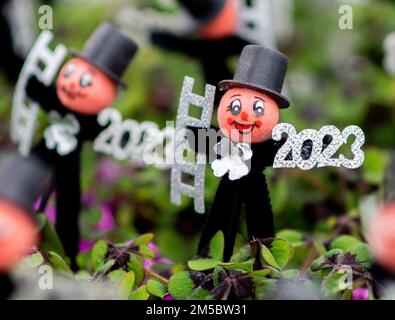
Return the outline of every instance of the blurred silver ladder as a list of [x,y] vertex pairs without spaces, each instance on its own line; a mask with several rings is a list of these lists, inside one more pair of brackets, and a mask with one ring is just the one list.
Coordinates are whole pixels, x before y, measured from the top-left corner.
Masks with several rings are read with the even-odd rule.
[[29,154],[35,130],[38,113],[38,105],[27,98],[25,87],[31,75],[36,75],[41,82],[46,85],[50,85],[54,78],[67,53],[67,49],[60,43],[53,51],[48,47],[54,35],[50,31],[46,30],[41,33],[35,43],[28,56],[19,76],[14,95],[11,118],[11,138],[14,143],[18,144],[18,150],[24,157]]
[[[201,96],[193,93],[194,79],[189,77],[185,77],[181,94],[176,122],[175,145],[174,151],[175,153],[174,163],[171,172],[171,203],[181,205],[181,196],[184,195],[194,199],[194,207],[196,212],[201,213],[205,213],[204,196],[205,173],[206,161],[206,154],[196,153],[196,160],[194,163],[185,161],[183,156],[185,152],[194,152],[190,147],[185,136],[185,131],[187,127],[206,128],[210,127],[212,116],[216,88],[211,85],[206,85],[205,90],[205,96]],[[195,118],[190,115],[190,108],[191,104],[202,109],[201,118]],[[192,186],[182,181],[183,173],[193,177],[194,182]]]

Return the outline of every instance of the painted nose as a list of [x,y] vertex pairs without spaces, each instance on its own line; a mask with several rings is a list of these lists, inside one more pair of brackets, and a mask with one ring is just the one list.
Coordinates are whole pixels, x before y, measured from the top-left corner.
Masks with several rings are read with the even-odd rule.
[[74,82],[70,84],[70,88],[73,89],[75,88],[75,83]]
[[243,121],[247,121],[248,119],[248,114],[246,112],[242,112],[241,114],[241,118]]

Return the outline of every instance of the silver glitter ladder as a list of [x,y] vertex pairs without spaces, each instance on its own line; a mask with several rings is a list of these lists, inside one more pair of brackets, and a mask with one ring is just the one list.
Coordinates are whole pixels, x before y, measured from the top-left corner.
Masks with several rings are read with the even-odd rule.
[[[201,213],[205,213],[204,198],[205,166],[206,160],[206,155],[197,153],[195,163],[185,161],[183,158],[184,151],[193,152],[188,143],[185,137],[185,129],[188,127],[209,128],[211,123],[215,93],[215,87],[210,85],[206,85],[205,90],[205,96],[201,96],[193,93],[194,79],[189,77],[185,77],[181,94],[176,122],[175,147],[175,162],[171,171],[171,203],[181,205],[181,196],[184,195],[194,199],[194,207],[196,212]],[[190,108],[191,104],[202,109],[201,119],[190,116]],[[183,173],[193,177],[194,182],[193,185],[186,184],[182,180]]]
[[30,76],[34,74],[46,85],[51,84],[57,72],[67,53],[67,49],[63,45],[59,44],[53,51],[48,47],[54,35],[50,31],[46,30],[41,33],[29,54],[23,67],[17,83],[13,99],[13,103],[11,119],[11,137],[13,142],[19,144],[19,151],[24,157],[29,154],[34,133],[36,127],[36,123],[38,112],[38,105],[27,99],[25,90],[26,84]]
[[276,46],[275,33],[273,23],[272,0],[254,0],[250,1],[244,0],[239,0],[238,3],[239,7],[238,10],[240,18],[239,34],[253,42],[273,48],[277,47]]

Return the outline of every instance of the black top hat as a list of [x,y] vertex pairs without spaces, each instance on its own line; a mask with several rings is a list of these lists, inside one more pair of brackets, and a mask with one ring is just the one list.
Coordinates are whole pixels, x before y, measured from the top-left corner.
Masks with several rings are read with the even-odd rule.
[[51,183],[51,172],[48,167],[37,158],[32,156],[25,158],[15,152],[8,151],[0,155],[0,198],[14,203],[30,213],[33,212],[35,201],[42,195],[49,190]]
[[264,93],[272,97],[278,104],[280,108],[285,108],[289,107],[289,100],[280,94],[283,86],[288,63],[288,58],[281,53],[275,50],[261,46],[255,45],[248,45],[242,51],[235,75],[233,80],[225,80],[219,83],[219,88],[222,90],[227,90],[236,87],[241,87],[250,88]]
[[108,22],[104,22],[95,30],[86,43],[82,51],[78,52],[72,49],[73,54],[86,60],[93,64],[95,66],[116,82],[123,86],[127,86],[121,79],[122,76],[135,54],[138,48],[137,44],[130,38],[123,34],[109,23]]
[[192,16],[202,23],[208,22],[217,16],[225,6],[227,0],[178,0],[188,11]]

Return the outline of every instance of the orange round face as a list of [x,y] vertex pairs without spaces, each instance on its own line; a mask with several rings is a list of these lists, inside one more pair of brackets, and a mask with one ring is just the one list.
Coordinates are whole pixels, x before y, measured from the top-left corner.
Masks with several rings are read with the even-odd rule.
[[202,38],[215,40],[216,39],[220,39],[225,37],[230,36],[235,34],[237,30],[237,26],[238,22],[237,17],[237,5],[235,0],[228,0],[221,12],[211,21],[206,24],[200,28],[199,33]]
[[370,222],[368,239],[372,249],[373,254],[378,262],[389,270],[395,273],[395,203],[392,203],[385,206],[380,209],[377,214],[373,217],[371,222]]
[[271,136],[272,130],[278,123],[279,119],[279,109],[277,103],[268,95],[246,88],[234,88],[226,92],[221,101],[217,113],[219,125],[222,132],[233,141],[252,143],[258,143],[268,139]]
[[32,247],[38,243],[38,238],[36,229],[32,219],[21,209],[16,206],[5,201],[0,201],[0,271],[7,271],[22,258]]
[[97,68],[88,62],[80,58],[74,58],[65,64],[60,73],[57,80],[57,94],[62,104],[67,108],[78,113],[88,115],[95,115],[105,108],[111,105],[114,100],[115,100],[117,92],[117,86],[113,80],[112,80]]

